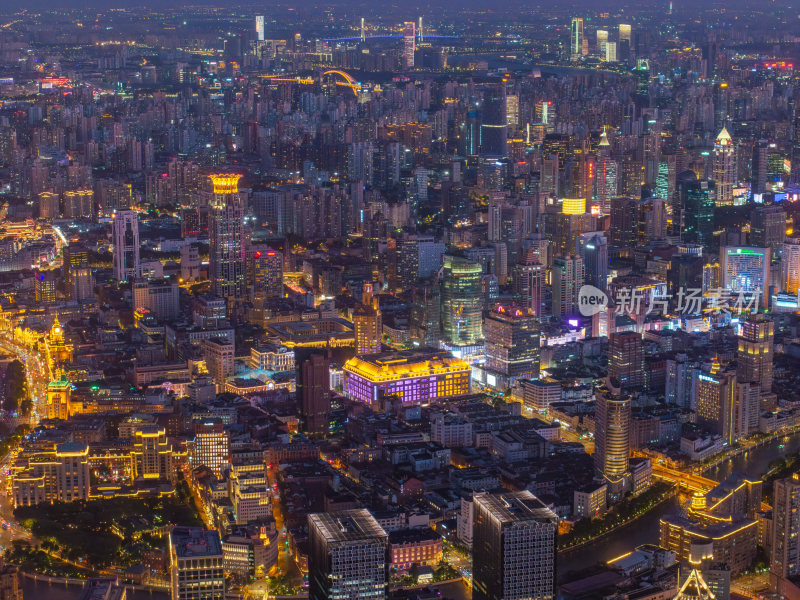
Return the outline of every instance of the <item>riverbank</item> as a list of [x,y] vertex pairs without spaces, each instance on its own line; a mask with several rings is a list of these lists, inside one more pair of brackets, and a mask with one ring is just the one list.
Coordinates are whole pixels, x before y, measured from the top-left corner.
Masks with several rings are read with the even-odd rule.
[[[616,507],[612,518],[621,516],[623,510],[634,510],[631,516],[618,523],[611,524],[608,529],[603,529],[604,524],[600,522],[592,529],[577,534],[581,536],[579,541],[572,543],[567,542],[558,548],[558,553],[566,555],[598,542],[633,524],[676,496],[678,491],[677,486],[663,483],[657,483],[652,487],[659,486],[663,488],[657,488],[652,498],[644,499],[639,510],[630,506],[624,507]],[[598,532],[596,528],[601,528]],[[634,497],[633,501],[638,500]]]

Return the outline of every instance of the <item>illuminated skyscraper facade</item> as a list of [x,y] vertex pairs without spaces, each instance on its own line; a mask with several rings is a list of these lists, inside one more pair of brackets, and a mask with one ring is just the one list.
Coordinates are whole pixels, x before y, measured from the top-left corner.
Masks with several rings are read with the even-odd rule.
[[120,211],[115,214],[113,224],[114,254],[114,276],[118,282],[131,280],[141,275],[138,218],[137,213],[133,211]]
[[556,514],[529,491],[493,494],[483,492],[474,495],[473,548],[474,573],[473,578],[473,599],[478,600],[497,600],[530,598],[540,600],[552,600],[555,596],[556,564],[556,540],[559,520]]
[[614,394],[608,390],[602,389],[596,391],[595,424],[595,446],[594,461],[595,467],[610,483],[618,488],[622,489],[629,470],[631,412],[631,397],[623,394]]
[[210,207],[209,228],[210,277],[214,294],[220,297],[229,299],[243,297],[246,287],[246,269],[243,234],[244,204],[238,190],[238,181],[241,176],[237,174],[211,175],[213,194]]
[[571,23],[570,50],[570,57],[572,61],[578,61],[583,55],[584,27],[584,22],[582,18],[577,17],[573,17]]
[[455,345],[474,345],[483,340],[482,319],[482,269],[479,263],[461,257],[446,255],[444,259],[442,287],[442,310],[443,338],[449,343]]
[[416,45],[415,26],[415,22],[405,22],[403,29],[403,42],[402,59],[403,67],[407,69],[413,68],[415,64],[415,55]]

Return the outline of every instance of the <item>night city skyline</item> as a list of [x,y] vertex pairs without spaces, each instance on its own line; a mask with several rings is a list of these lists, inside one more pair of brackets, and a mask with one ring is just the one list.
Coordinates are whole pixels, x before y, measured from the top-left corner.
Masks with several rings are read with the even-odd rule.
[[523,4],[354,2],[178,3],[159,1],[10,2],[0,5],[0,600],[800,600],[800,184],[800,8],[793,2],[703,2]]

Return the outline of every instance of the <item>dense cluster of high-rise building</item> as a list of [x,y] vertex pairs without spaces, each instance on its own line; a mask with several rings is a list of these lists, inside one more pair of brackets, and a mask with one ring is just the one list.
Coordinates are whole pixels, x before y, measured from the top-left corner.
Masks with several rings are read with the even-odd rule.
[[[280,5],[271,16],[243,10],[186,8],[2,14],[0,37],[0,420],[9,434],[21,426],[1,465],[10,507],[25,514],[51,504],[174,498],[197,509],[198,523],[165,522],[161,515],[142,515],[134,525],[147,550],[124,558],[86,585],[85,598],[124,598],[124,579],[181,600],[222,600],[226,594],[307,593],[310,600],[387,598],[413,585],[447,584],[477,599],[729,600],[733,582],[768,556],[770,593],[800,599],[800,485],[790,465],[714,478],[710,466],[778,441],[800,429],[800,236],[800,80],[794,9],[775,6],[770,18],[750,10],[673,11],[669,6],[627,9],[445,10],[433,16],[340,7],[320,11]],[[559,565],[564,551],[594,554],[593,540],[652,510],[664,511],[648,542],[583,578]],[[20,600],[17,567],[0,564],[0,599]],[[20,528],[10,511],[1,515],[12,537]],[[76,557],[48,542],[50,558]],[[25,370],[27,386],[12,386],[16,369]],[[680,511],[664,509],[674,495]]]

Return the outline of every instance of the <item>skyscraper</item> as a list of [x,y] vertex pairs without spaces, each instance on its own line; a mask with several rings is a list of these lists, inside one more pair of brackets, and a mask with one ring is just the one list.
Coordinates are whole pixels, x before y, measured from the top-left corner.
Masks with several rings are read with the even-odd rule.
[[255,26],[257,38],[258,41],[264,41],[264,36],[265,32],[264,25],[264,16],[259,15],[255,17]]
[[256,250],[250,258],[252,266],[252,281],[255,297],[283,297],[283,253],[271,250]]
[[212,285],[212,292],[219,297],[230,299],[244,297],[246,285],[246,263],[244,253],[245,244],[243,238],[244,202],[238,190],[239,174],[218,174],[210,176],[213,186],[213,193],[210,204],[209,229],[210,278]]
[[770,249],[761,247],[745,247],[723,246],[720,250],[720,272],[723,287],[735,294],[742,293],[757,295],[760,306],[766,306],[769,289]]
[[583,55],[584,27],[583,19],[578,17],[573,17],[571,23],[570,52],[570,58],[573,62],[579,60]]
[[773,362],[774,322],[763,314],[751,314],[742,322],[740,335],[738,339],[737,370],[737,376],[740,381],[756,383],[760,386],[762,394],[767,394],[771,392],[773,379]]
[[625,486],[625,480],[629,470],[630,438],[631,408],[631,398],[623,394],[615,394],[605,389],[598,389],[595,394],[596,401],[595,414],[595,445],[594,462],[596,470],[611,484],[612,490],[619,494]]
[[781,291],[785,291],[796,295],[800,289],[800,238],[786,238],[782,246],[781,261]]
[[342,600],[380,600],[385,598],[387,593],[387,557],[388,535],[366,508],[329,513],[308,514],[309,550],[308,560],[309,572],[309,600],[329,600],[335,598]]
[[496,600],[532,598],[539,600],[552,600],[555,596],[556,560],[556,542],[558,523],[558,516],[529,491],[493,494],[483,492],[474,495],[473,548],[473,600]]
[[574,256],[558,257],[554,259],[552,273],[552,315],[559,317],[569,316],[577,312],[578,294],[584,282],[585,276],[584,264],[581,258]]
[[169,534],[169,553],[171,600],[225,600],[225,580],[224,563],[221,539],[218,531],[208,531],[199,527],[174,527]]
[[405,22],[403,29],[403,40],[402,63],[403,68],[409,69],[414,67],[415,63],[416,38],[415,35],[415,22]]
[[491,84],[485,86],[483,102],[481,111],[480,142],[480,155],[489,158],[504,158],[507,154],[507,133],[508,127],[506,109],[507,111],[506,90],[505,84]]
[[84,247],[74,243],[64,247],[63,254],[63,268],[65,283],[70,299],[81,302],[94,298],[94,278],[88,260],[88,250]]
[[377,299],[372,296],[372,283],[367,283],[364,287],[362,302],[356,307],[353,313],[354,336],[357,355],[377,353],[381,351],[382,327],[382,318]]
[[543,293],[546,276],[546,267],[541,262],[538,253],[530,248],[526,253],[522,261],[513,268],[512,275],[515,301],[522,306],[531,310],[534,317],[541,317],[543,313]]
[[698,180],[694,172],[686,171],[679,174],[677,178],[677,188],[680,202],[682,230],[682,241],[701,244],[708,249],[712,245],[714,229],[714,210],[716,199],[716,185],[714,181]]
[[609,338],[609,361],[608,374],[611,385],[627,392],[641,391],[645,384],[645,366],[644,362],[645,354],[644,343],[641,334],[631,331],[610,333]]
[[731,370],[722,370],[715,361],[709,373],[698,373],[695,385],[695,408],[697,424],[715,434],[720,435],[725,443],[730,444],[736,440],[735,411],[735,391],[736,382],[735,373]]
[[201,421],[194,422],[194,440],[189,442],[190,450],[189,456],[192,467],[206,466],[220,478],[222,471],[222,466],[230,463],[230,440],[229,433],[225,429],[221,419],[215,418],[211,418]]
[[317,353],[309,355],[295,351],[299,364],[299,377],[297,389],[300,403],[299,410],[302,421],[302,429],[307,435],[315,437],[324,437],[328,433],[330,413],[330,373],[328,360],[321,354]]
[[530,308],[524,308],[511,304],[499,304],[488,313],[485,324],[487,368],[501,376],[506,389],[517,378],[535,378],[539,376],[540,347],[539,322]]
[[444,255],[442,286],[442,318],[444,339],[451,344],[464,346],[476,344],[483,340],[482,321],[482,269],[479,263],[458,256]]
[[114,276],[118,282],[131,280],[141,275],[138,218],[137,213],[133,211],[119,211],[114,216],[113,227],[114,249]]
[[791,577],[796,577],[800,572],[800,476],[796,472],[790,478],[774,480],[772,532],[772,548],[770,560],[770,588],[773,593],[780,593],[783,581]]
[[422,347],[437,347],[441,333],[441,289],[438,283],[432,279],[426,279],[418,282],[412,289],[412,302],[409,325],[412,342]]
[[587,232],[579,235],[577,245],[577,252],[583,262],[585,273],[585,283],[593,286],[604,291],[607,289],[608,267],[608,247],[607,240],[603,232]]
[[716,139],[714,147],[713,164],[713,177],[716,184],[716,192],[717,190],[716,203],[717,206],[729,206],[733,204],[733,188],[736,176],[735,165],[735,157],[736,149],[730,135],[724,126]]
[[760,247],[769,247],[773,257],[779,252],[786,236],[787,218],[787,211],[779,205],[757,205],[751,214],[751,227],[749,241],[750,245]]

